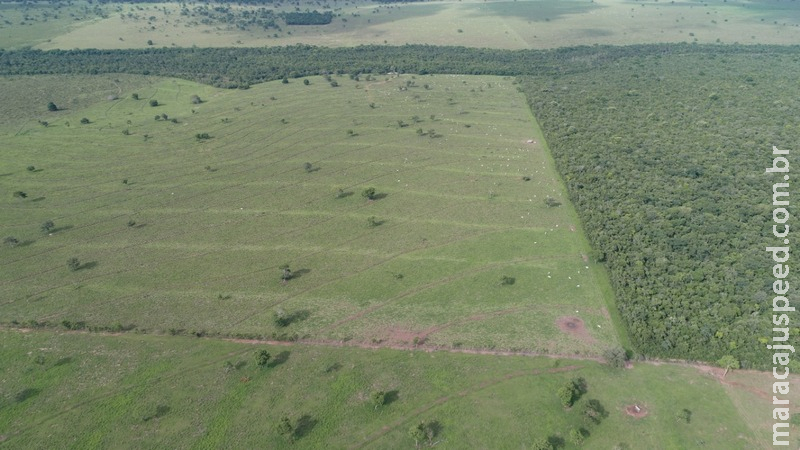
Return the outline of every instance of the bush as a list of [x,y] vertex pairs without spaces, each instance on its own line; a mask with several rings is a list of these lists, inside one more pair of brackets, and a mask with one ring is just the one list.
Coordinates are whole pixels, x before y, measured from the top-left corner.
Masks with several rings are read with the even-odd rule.
[[149,101],[149,105],[152,107],[156,107],[159,106],[159,102],[155,99],[153,99]]
[[53,102],[49,102],[47,106],[48,110],[49,111],[54,112],[59,110],[59,108]]
[[18,239],[12,236],[7,236],[9,237],[4,238],[3,243],[11,247],[16,247],[19,243]]
[[90,121],[89,119],[84,117],[85,118],[80,119],[80,123],[85,125],[90,123]]
[[31,165],[30,165],[25,169],[30,172],[34,172],[36,170],[35,166]]
[[23,199],[27,197],[27,195],[25,192],[21,191],[16,191],[13,193],[13,197],[15,198],[19,198]]
[[603,356],[607,363],[611,366],[617,368],[624,368],[628,360],[628,356],[626,351],[621,347],[614,347],[608,349],[603,352]]
[[375,199],[376,191],[374,187],[370,187],[365,189],[362,192],[362,197],[363,197],[369,200],[373,200]]
[[43,222],[40,228],[42,232],[47,233],[51,232],[54,228],[55,226],[53,221],[52,220],[48,220],[44,222]]
[[211,136],[207,133],[198,133],[194,136],[199,140],[207,140],[211,138]]
[[256,362],[257,366],[262,367],[266,367],[271,357],[270,353],[266,350],[260,350],[256,355]]
[[72,271],[76,271],[80,269],[81,265],[79,259],[76,257],[72,257],[67,260],[67,264],[68,268]]

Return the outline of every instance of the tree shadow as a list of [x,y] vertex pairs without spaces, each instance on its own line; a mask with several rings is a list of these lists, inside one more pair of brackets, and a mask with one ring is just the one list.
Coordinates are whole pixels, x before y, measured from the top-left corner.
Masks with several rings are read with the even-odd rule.
[[562,437],[554,435],[552,435],[547,438],[547,440],[553,449],[556,450],[565,448],[565,441]]
[[295,439],[299,439],[305,436],[311,432],[318,422],[318,421],[309,415],[305,414],[298,419],[295,428],[293,435]]
[[285,363],[288,359],[290,355],[290,351],[283,351],[276,355],[268,365],[269,368],[274,368],[280,365]]
[[143,224],[137,224],[132,228],[139,229],[143,228],[148,224],[144,223],[141,223]]
[[344,198],[352,196],[355,193],[352,191],[342,191],[338,193],[337,194],[337,198]]
[[70,363],[74,360],[73,359],[72,357],[65,357],[58,360],[58,361],[54,363],[54,367],[57,367],[65,365]]
[[245,361],[240,361],[235,365],[235,369],[238,370],[239,370],[247,366],[247,362]]
[[0,177],[4,177],[9,176],[14,174],[12,173],[3,173],[5,174],[0,174]]
[[321,170],[321,168],[317,167],[313,167],[311,168],[306,170],[307,173],[313,173]]
[[292,272],[292,278],[299,278],[311,272],[311,270],[309,269],[304,269],[299,269],[295,271]]
[[15,395],[15,400],[17,403],[21,403],[27,400],[36,396],[40,393],[40,390],[35,388],[26,388]]
[[96,261],[92,261],[82,264],[78,267],[78,270],[89,270],[97,267],[100,264]]
[[393,390],[385,393],[384,398],[384,405],[389,405],[399,399],[399,391],[397,390]]
[[325,368],[324,372],[327,373],[332,373],[337,371],[341,369],[342,365],[340,363],[336,362]]
[[42,201],[46,199],[46,197],[42,196],[35,198],[29,201],[34,202],[38,202]]
[[291,324],[295,322],[306,320],[311,315],[310,311],[306,310],[301,310],[294,312],[286,317],[287,325]]
[[389,195],[385,193],[377,193],[373,196],[372,200],[380,200],[385,198]]
[[19,247],[23,247],[28,246],[34,243],[36,241],[32,240],[25,240],[20,242],[15,246]]
[[158,405],[154,414],[149,416],[145,416],[142,420],[146,422],[153,419],[157,419],[165,416],[169,413],[171,409],[169,406],[165,405]]
[[65,225],[63,226],[57,227],[52,229],[50,232],[50,234],[54,234],[60,232],[69,230],[75,227],[72,225]]

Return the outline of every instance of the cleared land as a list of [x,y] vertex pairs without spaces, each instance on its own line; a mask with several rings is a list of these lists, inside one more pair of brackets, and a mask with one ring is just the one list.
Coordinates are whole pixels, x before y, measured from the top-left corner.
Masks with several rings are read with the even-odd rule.
[[[610,296],[602,267],[586,262],[588,249],[570,204],[547,207],[546,198],[563,203],[563,190],[524,99],[509,79],[493,77],[436,76],[384,76],[371,80],[333,77],[339,88],[320,77],[259,85],[247,91],[226,91],[177,80],[133,79],[93,78],[97,102],[84,104],[80,93],[67,93],[81,84],[43,76],[36,80],[63,110],[48,113],[44,99],[24,105],[26,80],[6,80],[8,90],[19,93],[17,108],[30,113],[7,125],[4,138],[9,149],[2,163],[2,235],[16,237],[22,245],[3,247],[0,313],[4,322],[85,322],[87,326],[136,328],[149,331],[397,345],[473,348],[592,355],[620,342],[609,311]],[[562,316],[578,316],[586,326],[585,334],[565,333],[556,324]],[[290,325],[281,328],[272,321],[278,309],[288,314]],[[281,282],[281,265],[289,263],[295,278]],[[80,269],[72,272],[65,263],[71,256],[80,259]],[[376,188],[375,201],[361,197],[366,187]],[[42,233],[39,226],[52,219],[54,229]],[[25,191],[29,198],[14,198],[14,191]]]
[[[277,13],[295,10],[295,4],[272,3],[269,8],[235,5],[182,5],[175,3],[98,5],[76,2],[71,6],[55,4],[34,4],[1,10],[0,47],[9,49],[29,46],[44,49],[101,48],[270,46],[303,43],[326,46],[353,46],[363,44],[400,45],[410,43],[515,49],[532,48],[552,48],[577,45],[650,43],[667,42],[793,44],[800,40],[800,9],[792,2],[771,1],[678,2],[602,0],[570,1],[440,1],[386,5],[372,2],[330,2],[307,4],[307,8],[334,13],[333,21],[327,25],[285,25],[279,18],[272,27],[266,27],[257,18],[266,8]],[[109,37],[98,42],[97,36]]]
[[[728,386],[692,367],[639,365],[631,370],[613,371],[594,362],[408,351],[347,349],[315,346],[256,346],[216,340],[126,334],[119,336],[4,331],[0,333],[0,357],[4,362],[0,416],[0,437],[5,448],[30,448],[46,441],[76,448],[108,448],[122,442],[135,447],[202,448],[414,448],[407,430],[420,421],[438,422],[437,448],[525,448],[544,436],[573,450],[570,430],[583,428],[590,432],[585,447],[676,449],[698,448],[759,449],[767,436],[753,434],[747,427],[756,423],[741,418],[734,403],[748,402],[748,411],[768,406],[763,391],[748,384],[732,387],[733,382],[764,381],[757,373],[728,374]],[[574,377],[584,377],[588,390],[571,409],[563,409],[554,391]],[[582,406],[590,399],[598,400],[608,415],[596,425],[582,418]],[[277,423],[286,415],[296,426],[294,445],[277,432]],[[263,348],[274,356],[267,368],[258,368],[254,355]],[[387,404],[375,409],[370,395],[379,389],[389,393]],[[647,409],[647,416],[636,419],[623,411],[631,403]],[[684,408],[690,412],[689,424],[675,418]],[[749,394],[748,388],[762,395]]]

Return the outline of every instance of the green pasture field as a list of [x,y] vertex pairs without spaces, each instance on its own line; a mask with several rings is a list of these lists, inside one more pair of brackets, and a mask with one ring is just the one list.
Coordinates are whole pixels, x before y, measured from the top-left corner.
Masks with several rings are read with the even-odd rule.
[[[58,4],[34,4],[4,8],[0,32],[0,48],[13,49],[29,46],[44,49],[102,48],[272,46],[302,43],[334,47],[367,44],[425,44],[514,49],[603,44],[618,45],[667,42],[793,44],[800,40],[800,9],[792,2],[774,0],[758,1],[678,1],[571,0],[483,1],[470,0],[387,4],[365,1],[309,3],[300,8],[335,13],[333,21],[327,25],[310,26],[277,24],[281,29],[246,24],[240,20],[258,11],[261,6],[222,5],[224,12],[208,13],[215,5],[188,5],[184,14],[179,3],[152,3],[91,5],[79,1],[70,6]],[[274,3],[267,8],[278,12],[295,10],[295,4]]]
[[[2,127],[5,150],[1,164],[0,233],[19,242],[0,248],[0,321],[9,324],[84,322],[89,327],[137,328],[145,332],[217,334],[390,345],[471,348],[597,356],[605,349],[628,341],[616,328],[613,298],[602,266],[588,262],[588,245],[525,100],[510,77],[384,75],[358,81],[335,75],[336,88],[322,77],[268,83],[245,90],[221,90],[180,80],[127,77],[42,77],[3,80],[5,92],[13,92],[8,111],[20,111]],[[585,328],[565,335],[556,322],[570,315],[582,320]],[[291,324],[280,328],[273,320],[278,309],[288,314]],[[281,282],[281,266],[288,263],[296,276],[288,282]],[[376,188],[376,200],[361,197],[367,186]],[[70,271],[67,260],[78,258],[80,270]],[[48,100],[64,107],[55,113],[47,110]],[[50,219],[55,228],[44,233],[39,227]],[[548,208],[547,196],[564,204]]]
[[[717,379],[689,366],[636,364],[633,369],[612,369],[592,361],[382,349],[376,350],[295,344],[288,346],[255,345],[212,339],[127,334],[111,335],[33,331],[27,333],[0,330],[0,356],[3,362],[0,396],[0,439],[4,448],[214,448],[334,448],[409,449],[415,446],[407,430],[420,421],[437,422],[436,448],[453,449],[475,448],[530,449],[535,439],[549,438],[563,449],[579,449],[570,439],[570,430],[584,428],[589,434],[581,448],[672,449],[703,448],[745,449],[768,448],[768,434],[751,430],[752,423],[738,415],[732,390],[765,392],[745,382],[747,378],[765,380],[757,373],[729,373],[724,387]],[[588,390],[571,409],[563,409],[555,393],[557,388],[576,376],[584,379]],[[580,411],[589,399],[598,400],[608,415],[597,425],[586,420]],[[293,445],[277,432],[277,423],[287,416],[295,426]],[[257,367],[254,355],[263,348],[273,356],[265,368]],[[647,416],[636,419],[625,414],[625,407],[634,404],[646,409]],[[376,408],[371,401],[372,392],[387,391],[387,404]],[[769,400],[754,394],[748,408],[767,408]],[[690,410],[689,424],[675,417],[682,409]]]

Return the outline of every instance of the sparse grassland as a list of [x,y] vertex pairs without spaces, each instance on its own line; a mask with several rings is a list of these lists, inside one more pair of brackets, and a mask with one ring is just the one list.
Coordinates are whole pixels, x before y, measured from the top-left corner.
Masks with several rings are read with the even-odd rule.
[[[31,448],[45,442],[85,449],[113,447],[119,443],[142,448],[351,448],[410,449],[415,445],[407,430],[420,421],[437,422],[437,448],[524,448],[540,437],[562,443],[563,450],[580,448],[570,441],[570,430],[584,428],[589,432],[583,448],[651,448],[666,449],[709,448],[746,449],[763,448],[762,434],[753,434],[730,400],[741,392],[757,391],[747,402],[767,408],[762,388],[746,384],[723,387],[718,380],[691,367],[638,364],[631,370],[613,370],[592,362],[511,356],[505,357],[436,352],[354,349],[303,345],[281,346],[255,345],[187,337],[0,331],[0,357],[4,363],[0,415],[0,435],[4,448]],[[585,380],[586,390],[571,409],[564,409],[555,393],[558,387],[579,376]],[[586,402],[596,399],[607,414],[596,425],[582,415]],[[638,420],[623,411],[631,404],[646,408],[648,415]],[[379,390],[387,392],[385,405],[375,408],[370,395]],[[281,417],[287,417],[294,429],[288,436],[277,432]],[[255,356],[262,349],[272,356],[265,367],[257,366]],[[689,423],[675,419],[683,408],[691,412]],[[744,373],[740,376],[764,380],[756,374]]]
[[[294,11],[295,4],[273,3],[269,7],[228,4],[214,5],[183,5],[176,3],[150,3],[90,5],[79,1],[67,6],[35,4],[24,7],[6,7],[0,20],[7,20],[0,29],[0,47],[9,49],[30,46],[43,49],[181,47],[249,47],[306,44],[337,47],[365,44],[401,45],[408,43],[516,49],[602,44],[618,45],[667,42],[793,44],[800,38],[800,11],[795,3],[777,1],[675,2],[651,0],[640,2],[618,0],[578,1],[439,1],[412,3],[381,4],[369,1],[323,2],[313,6],[321,11],[334,13],[333,21],[327,25],[287,25],[277,16],[282,12]],[[97,36],[109,37],[98,42]]]
[[[86,322],[87,326],[137,328],[151,332],[212,334],[401,346],[459,347],[599,356],[604,348],[628,342],[615,331],[613,305],[602,268],[586,261],[588,246],[524,99],[510,78],[459,76],[361,76],[361,80],[333,76],[338,88],[322,77],[263,84],[246,91],[219,90],[181,80],[131,79],[115,100],[80,103],[79,83],[41,76],[41,102],[31,103],[10,79],[4,83],[20,97],[11,101],[27,112],[3,130],[8,151],[0,165],[2,191],[25,190],[30,198],[2,197],[1,233],[18,238],[23,244],[3,249],[0,314],[3,322]],[[583,319],[586,335],[564,334],[555,323],[563,315]],[[290,316],[287,326],[277,326],[272,319],[277,307]],[[43,101],[53,94],[55,104],[74,105],[51,112]],[[68,271],[63,263],[74,256],[82,262],[78,270]],[[55,222],[54,230],[42,234],[37,226],[47,219]],[[96,86],[120,84],[110,78],[96,77]],[[374,201],[363,198],[362,190],[375,187]],[[282,265],[289,264],[292,277],[282,280]],[[559,200],[561,207],[546,206],[548,196]]]

